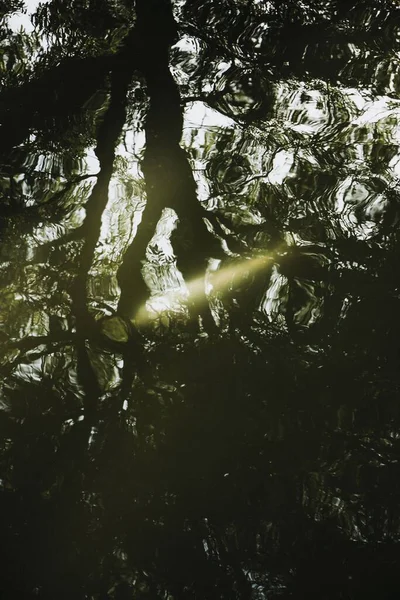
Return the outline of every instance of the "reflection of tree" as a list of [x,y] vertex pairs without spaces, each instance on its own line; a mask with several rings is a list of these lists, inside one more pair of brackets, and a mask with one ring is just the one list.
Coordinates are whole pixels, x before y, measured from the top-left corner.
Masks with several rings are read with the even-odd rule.
[[[203,212],[197,200],[194,180],[186,157],[179,144],[182,133],[183,118],[178,88],[170,72],[168,64],[168,50],[175,38],[174,27],[170,32],[163,27],[156,38],[154,28],[160,26],[154,21],[153,8],[150,4],[137,3],[138,14],[137,27],[143,40],[139,48],[142,58],[138,66],[145,79],[150,102],[146,120],[146,149],[142,167],[146,183],[147,200],[139,230],[126,254],[118,274],[121,291],[119,311],[131,319],[144,303],[147,295],[141,274],[141,264],[137,258],[144,257],[146,248],[154,233],[156,224],[165,205],[175,210],[180,222],[177,235],[177,243],[186,246],[186,252],[177,252],[178,266],[185,277],[198,275],[205,270],[206,260],[212,253],[213,239],[203,220]],[[180,228],[184,230],[184,234],[179,235]]]
[[[32,598],[337,598],[392,597],[391,588],[398,585],[399,494],[398,477],[398,350],[399,328],[397,138],[398,133],[396,3],[350,2],[273,3],[146,0],[98,4],[54,0],[36,13],[37,33],[11,36],[2,73],[6,86],[0,97],[2,125],[0,292],[1,391],[0,436],[1,559],[0,596]],[[200,314],[203,326],[191,328],[173,312],[158,315],[159,329],[132,321],[152,293],[143,279],[150,258],[162,290],[171,291],[172,274],[179,270],[192,294],[188,305],[195,324]],[[168,207],[178,218],[170,240],[161,240]],[[186,112],[194,101],[203,111],[203,121],[190,126]],[[96,169],[90,165],[88,148],[95,147]],[[45,35],[50,49],[39,49]]]

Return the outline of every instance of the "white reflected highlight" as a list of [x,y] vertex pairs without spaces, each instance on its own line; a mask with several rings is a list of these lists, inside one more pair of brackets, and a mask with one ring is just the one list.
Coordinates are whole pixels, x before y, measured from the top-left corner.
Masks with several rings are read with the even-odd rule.
[[[167,312],[183,311],[186,299],[199,306],[207,300],[207,295],[211,293],[222,293],[236,286],[235,281],[247,276],[251,276],[269,266],[273,262],[277,252],[268,254],[264,254],[251,258],[244,259],[239,262],[220,269],[215,270],[217,261],[208,269],[206,275],[200,276],[188,282],[185,287],[169,291],[162,295],[152,299],[140,308],[133,321],[139,326],[144,326],[149,323],[163,317]],[[240,281],[238,281],[236,285],[239,285]]]
[[44,4],[48,3],[51,0],[25,0],[25,5],[26,15],[21,12],[16,12],[10,16],[7,20],[7,25],[14,33],[18,32],[22,28],[27,33],[31,33],[34,29],[31,19],[31,15],[35,13],[39,4],[39,3]]

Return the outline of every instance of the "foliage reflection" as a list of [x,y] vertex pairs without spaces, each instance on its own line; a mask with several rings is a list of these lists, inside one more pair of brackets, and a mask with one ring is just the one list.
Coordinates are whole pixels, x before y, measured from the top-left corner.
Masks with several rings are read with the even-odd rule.
[[[125,0],[93,2],[54,0],[36,5],[10,0],[0,10],[0,229],[0,356],[1,382],[0,415],[1,598],[124,600],[335,598],[398,598],[400,413],[399,402],[400,277],[398,273],[400,204],[399,4],[391,0],[270,1],[245,0]],[[32,26],[18,31],[16,24],[27,9]]]

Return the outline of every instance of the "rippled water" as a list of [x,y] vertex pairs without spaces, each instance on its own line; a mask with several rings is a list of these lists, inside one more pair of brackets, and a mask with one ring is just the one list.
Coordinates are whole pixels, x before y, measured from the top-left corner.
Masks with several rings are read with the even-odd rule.
[[400,307],[399,250],[400,194],[399,3],[389,1],[280,2],[201,0],[80,3],[54,0],[42,5],[25,3],[33,25],[16,1],[1,9],[0,98],[0,355],[1,383],[0,412],[1,599],[244,599],[306,598],[333,599],[398,598],[400,455],[399,366]]

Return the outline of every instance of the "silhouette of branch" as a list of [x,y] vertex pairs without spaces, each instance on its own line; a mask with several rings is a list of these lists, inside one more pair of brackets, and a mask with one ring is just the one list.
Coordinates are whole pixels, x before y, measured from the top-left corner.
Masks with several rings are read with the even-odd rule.
[[87,306],[87,284],[88,274],[92,264],[95,248],[100,235],[103,212],[108,202],[108,189],[113,170],[115,150],[125,122],[125,110],[128,88],[132,75],[132,70],[115,70],[111,74],[111,96],[110,103],[98,132],[95,152],[99,160],[100,170],[94,187],[86,205],[86,217],[82,226],[85,235],[83,247],[80,256],[78,273],[73,284],[71,292],[73,312],[76,318],[77,337],[78,377],[85,393],[85,411],[92,419],[97,407],[97,401],[101,392],[94,369],[91,363],[86,345],[86,339],[94,330],[95,325]]
[[[174,247],[177,258],[177,265],[186,280],[205,272],[207,258],[218,252],[215,238],[208,230],[203,219],[204,215],[196,193],[196,186],[187,156],[179,144],[182,135],[183,121],[182,105],[178,87],[169,69],[169,48],[175,40],[176,26],[173,17],[171,3],[166,0],[138,0],[137,5],[136,45],[140,49],[137,67],[144,77],[150,102],[145,124],[146,148],[142,166],[146,184],[147,203],[137,236],[126,253],[118,274],[121,293],[118,311],[130,319],[144,303],[148,293],[141,277],[141,262],[144,258],[146,247],[154,233],[156,224],[164,207],[169,207],[175,210],[179,218],[178,230],[174,236]],[[203,316],[211,323],[212,319],[207,302],[198,304],[205,307]],[[194,317],[197,311],[192,304],[191,312]]]
[[74,342],[76,335],[70,332],[60,332],[56,335],[34,336],[29,336],[20,340],[10,341],[3,346],[5,353],[9,350],[16,349],[20,350],[21,353],[13,360],[3,365],[0,370],[3,377],[7,377],[13,371],[15,367],[27,360],[25,353],[39,347],[45,345],[46,347],[44,351],[37,353],[36,358],[43,356],[48,356],[48,354],[66,345]]

